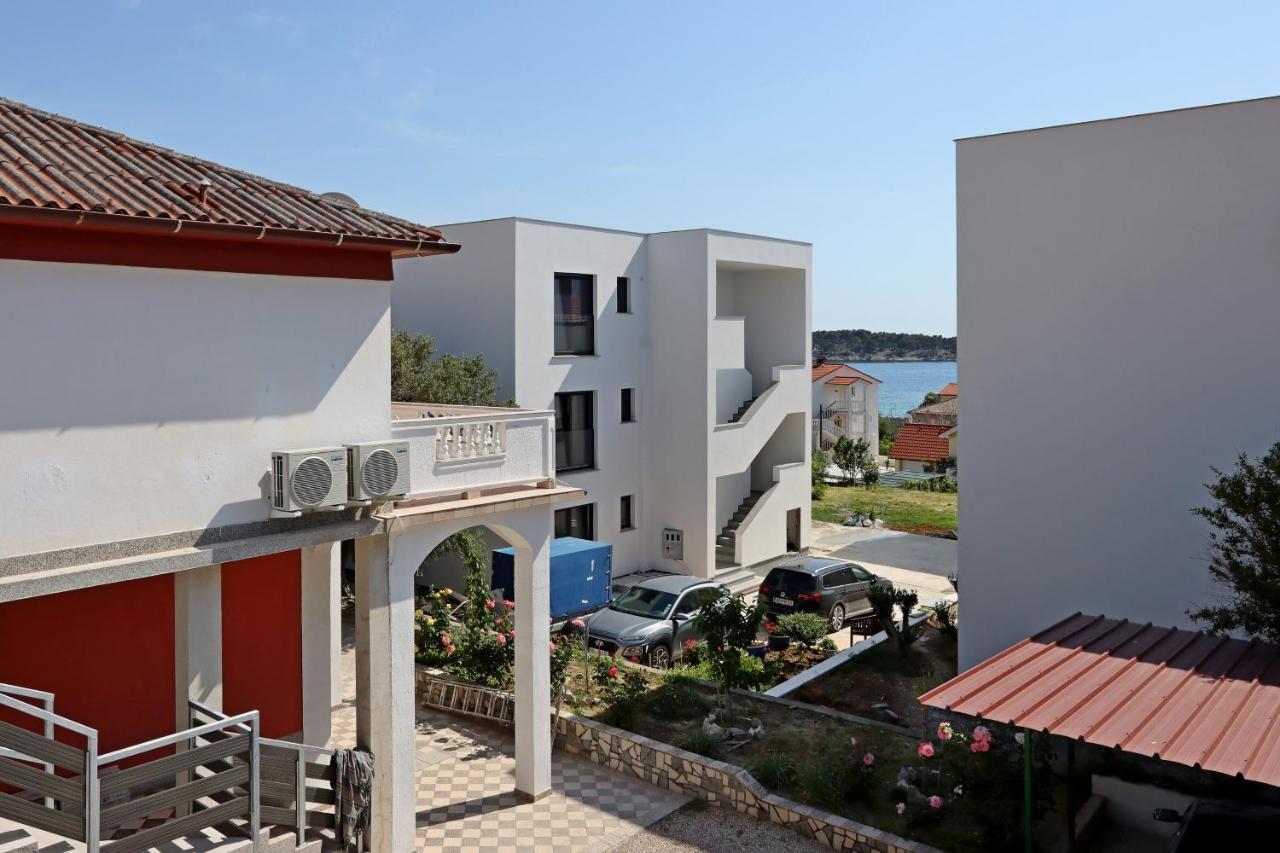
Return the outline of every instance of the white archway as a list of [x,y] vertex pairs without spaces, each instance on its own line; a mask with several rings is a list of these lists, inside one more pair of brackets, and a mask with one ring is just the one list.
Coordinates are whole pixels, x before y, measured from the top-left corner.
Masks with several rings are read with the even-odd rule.
[[397,853],[414,848],[416,793],[414,645],[415,572],[425,557],[450,535],[480,525],[495,531],[515,547],[515,631],[515,691],[516,793],[528,799],[539,799],[550,791],[550,757],[549,572],[553,510],[547,501],[532,505],[503,512],[484,511],[446,518],[406,514],[390,516],[382,533],[356,540],[357,728],[357,743],[373,752],[375,759],[371,845],[373,853]]

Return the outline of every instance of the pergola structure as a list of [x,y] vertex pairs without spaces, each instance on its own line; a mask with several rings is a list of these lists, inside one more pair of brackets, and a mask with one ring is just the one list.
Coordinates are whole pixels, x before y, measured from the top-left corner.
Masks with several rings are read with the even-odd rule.
[[1028,771],[1026,793],[1027,841],[1030,845],[1030,737],[1036,733],[1066,737],[1068,744],[1086,743],[1280,787],[1280,648],[1264,643],[1078,613],[1001,652],[920,697],[925,706],[1023,728]]

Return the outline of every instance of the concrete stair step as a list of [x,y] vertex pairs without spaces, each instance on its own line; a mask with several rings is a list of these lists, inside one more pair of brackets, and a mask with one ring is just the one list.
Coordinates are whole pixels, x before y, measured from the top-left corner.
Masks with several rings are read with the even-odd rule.
[[0,821],[0,853],[38,853],[37,842],[22,826],[4,821]]

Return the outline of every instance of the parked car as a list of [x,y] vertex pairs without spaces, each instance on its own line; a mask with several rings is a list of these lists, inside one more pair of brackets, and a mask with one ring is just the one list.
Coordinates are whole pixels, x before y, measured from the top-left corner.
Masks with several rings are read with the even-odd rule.
[[1154,809],[1153,816],[1156,821],[1180,823],[1168,847],[1169,853],[1216,853],[1223,850],[1256,850],[1273,849],[1280,830],[1280,808],[1222,801],[1197,800],[1181,813],[1173,809]]
[[658,668],[665,668],[671,664],[673,650],[686,640],[701,638],[692,621],[704,603],[716,600],[729,592],[724,585],[706,579],[673,574],[646,578],[618,595],[606,607],[587,618],[588,642],[591,648],[606,654],[628,658],[637,657]]
[[872,612],[868,594],[874,586],[891,586],[890,582],[849,561],[832,558],[809,557],[779,565],[769,571],[759,589],[760,600],[766,604],[766,610],[771,618],[797,612],[816,613],[828,618],[833,632],[842,629],[848,618]]

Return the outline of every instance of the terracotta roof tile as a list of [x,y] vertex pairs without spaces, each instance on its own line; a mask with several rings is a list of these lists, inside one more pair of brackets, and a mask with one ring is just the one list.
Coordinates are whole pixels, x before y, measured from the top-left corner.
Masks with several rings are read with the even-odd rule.
[[947,459],[950,455],[947,439],[940,437],[953,427],[949,424],[923,424],[907,423],[900,427],[892,447],[887,456],[892,459],[902,459],[914,461],[938,461]]
[[923,704],[1259,782],[1280,786],[1280,657],[1280,648],[1267,644],[1078,613],[970,669],[919,698]]
[[941,389],[938,393],[944,396],[958,396],[958,387],[957,383],[949,383]]
[[444,236],[437,230],[295,187],[234,169],[0,98],[0,209],[7,206],[93,212],[142,218],[178,220],[407,241],[441,242]]
[[820,379],[840,369],[841,365],[837,364],[823,364],[812,367],[812,381],[816,382]]

